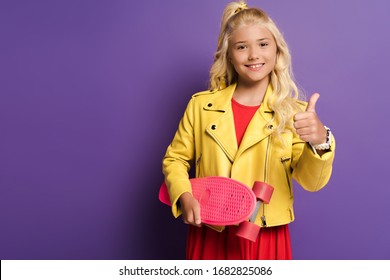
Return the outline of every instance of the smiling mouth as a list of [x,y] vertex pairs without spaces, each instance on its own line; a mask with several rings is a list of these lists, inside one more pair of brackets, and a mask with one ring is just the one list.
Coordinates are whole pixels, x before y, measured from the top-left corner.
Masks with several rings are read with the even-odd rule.
[[251,69],[257,69],[262,67],[262,65],[263,67],[265,63],[258,63],[260,64],[247,65],[245,66]]

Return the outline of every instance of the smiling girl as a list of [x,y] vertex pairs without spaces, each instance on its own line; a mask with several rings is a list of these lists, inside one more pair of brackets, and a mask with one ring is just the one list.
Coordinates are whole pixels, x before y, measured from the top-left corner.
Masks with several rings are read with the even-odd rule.
[[[200,92],[192,96],[172,142],[167,149],[163,162],[163,171],[172,203],[172,212],[175,217],[182,215],[184,223],[189,224],[186,259],[292,259],[288,224],[294,220],[292,178],[308,191],[317,191],[325,186],[331,175],[334,156],[335,142],[330,130],[322,124],[315,111],[316,103],[320,94],[313,94],[308,103],[298,100],[299,92],[292,78],[290,53],[282,35],[270,17],[262,10],[255,8],[248,8],[244,2],[234,2],[227,5],[224,11],[215,59],[210,72],[210,87],[208,91]],[[232,178],[250,186],[256,181],[262,181],[274,186],[274,192],[270,203],[262,206],[254,222],[262,227],[255,243],[236,236],[237,226],[218,227],[201,224],[199,203],[192,195],[188,172],[195,165],[196,177],[217,176]]]

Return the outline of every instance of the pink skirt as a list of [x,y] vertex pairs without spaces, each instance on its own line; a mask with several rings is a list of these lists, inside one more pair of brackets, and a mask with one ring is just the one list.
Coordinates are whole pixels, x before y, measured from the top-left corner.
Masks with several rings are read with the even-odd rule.
[[237,226],[227,226],[224,231],[218,232],[206,226],[199,227],[189,226],[186,253],[186,259],[191,260],[279,260],[292,260],[292,253],[288,225],[284,225],[274,227],[262,228],[255,243],[236,236]]

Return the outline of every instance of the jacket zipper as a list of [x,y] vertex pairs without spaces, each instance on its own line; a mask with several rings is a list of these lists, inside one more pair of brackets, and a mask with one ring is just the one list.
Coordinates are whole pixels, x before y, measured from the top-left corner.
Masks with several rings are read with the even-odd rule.
[[199,166],[202,156],[202,152],[196,161],[196,165],[195,163],[196,167],[196,177],[199,177],[200,169],[199,171],[200,166],[200,164]]
[[202,152],[196,161],[196,166],[198,166],[202,157]]
[[290,193],[290,197],[292,197],[292,192],[291,183],[289,178],[286,162],[291,159],[288,157],[282,157],[281,160],[282,163],[285,171],[286,178]]
[[[269,154],[271,139],[272,136],[270,135],[268,138],[266,153],[265,163],[264,176],[264,181],[267,182],[267,172],[268,162]],[[262,205],[263,207],[263,214],[261,217],[262,225],[263,227],[267,227],[266,216],[266,204],[263,203]]]

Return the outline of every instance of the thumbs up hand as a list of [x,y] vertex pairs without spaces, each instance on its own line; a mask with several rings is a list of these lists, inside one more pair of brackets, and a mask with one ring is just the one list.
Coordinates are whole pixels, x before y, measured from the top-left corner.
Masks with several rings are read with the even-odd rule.
[[320,96],[318,93],[314,93],[310,98],[305,112],[301,112],[294,115],[294,126],[297,133],[303,141],[308,142],[314,145],[325,143],[327,139],[327,132],[324,126],[317,116],[315,109],[316,104]]

